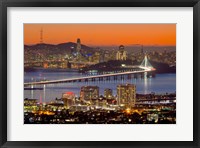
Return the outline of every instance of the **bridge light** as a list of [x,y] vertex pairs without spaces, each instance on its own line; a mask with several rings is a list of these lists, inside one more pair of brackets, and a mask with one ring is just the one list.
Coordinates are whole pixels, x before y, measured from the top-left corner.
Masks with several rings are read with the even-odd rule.
[[123,67],[127,66],[125,64],[121,64],[122,68]]

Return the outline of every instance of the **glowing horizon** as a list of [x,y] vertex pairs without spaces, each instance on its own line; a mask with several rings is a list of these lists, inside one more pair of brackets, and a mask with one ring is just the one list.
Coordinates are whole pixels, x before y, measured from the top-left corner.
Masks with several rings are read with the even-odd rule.
[[81,44],[92,46],[117,46],[121,45],[130,46],[136,46],[140,45],[147,46],[176,46],[176,24],[24,24],[24,44],[31,45],[40,43],[41,34],[40,32],[42,27],[43,33],[43,43],[50,44],[56,44],[70,42],[76,42],[77,38],[81,38]]

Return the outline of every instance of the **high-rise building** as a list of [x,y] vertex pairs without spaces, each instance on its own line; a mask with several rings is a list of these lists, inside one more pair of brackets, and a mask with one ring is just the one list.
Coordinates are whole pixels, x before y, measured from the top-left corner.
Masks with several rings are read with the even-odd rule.
[[99,97],[99,87],[97,86],[83,86],[82,88],[81,86],[80,97],[81,100],[91,101],[93,99],[98,99]]
[[126,60],[127,58],[127,53],[124,49],[124,47],[125,46],[121,45],[120,44],[119,49],[116,54],[116,60]]
[[107,88],[107,89],[104,90],[104,97],[107,99],[111,99],[113,97],[112,93],[112,89]]
[[79,52],[81,51],[81,41],[79,37],[77,40],[77,42],[76,51]]
[[72,92],[67,92],[62,94],[62,99],[64,103],[64,105],[66,108],[70,108],[69,107],[74,105],[75,103],[75,94]]
[[76,50],[76,57],[78,61],[81,61],[81,41],[78,37],[77,41]]
[[92,62],[99,63],[100,61],[100,53],[99,52],[95,52],[95,53],[92,58],[93,58]]
[[118,85],[117,87],[117,91],[118,105],[121,105],[127,107],[133,107],[135,106],[136,98],[136,86],[132,84],[127,84],[123,85]]

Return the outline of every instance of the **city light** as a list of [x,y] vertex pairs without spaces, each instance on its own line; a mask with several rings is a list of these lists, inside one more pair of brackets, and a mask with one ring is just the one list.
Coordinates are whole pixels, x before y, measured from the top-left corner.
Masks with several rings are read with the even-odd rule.
[[[75,38],[74,40],[58,44],[51,44],[45,43],[47,30],[43,27],[38,30],[38,43],[31,45],[24,45],[24,124],[176,124],[176,46],[157,46],[153,41],[152,46],[137,44],[132,44],[133,40],[128,45],[124,40],[128,41],[130,36],[129,32],[126,32],[127,38],[121,38],[122,42],[118,41],[115,45],[103,46],[91,46],[86,44],[86,40],[83,36]],[[100,41],[99,38],[93,37],[88,42],[96,42],[94,38]],[[101,40],[107,44],[104,36]],[[145,31],[144,37],[149,35]],[[131,27],[131,24],[126,27]],[[173,27],[176,25],[169,25]]]

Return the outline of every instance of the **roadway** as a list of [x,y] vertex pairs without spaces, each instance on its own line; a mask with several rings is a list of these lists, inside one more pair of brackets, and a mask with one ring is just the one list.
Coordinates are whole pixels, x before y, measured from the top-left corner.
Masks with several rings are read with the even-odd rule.
[[141,73],[153,71],[155,70],[154,68],[150,68],[139,66],[138,68],[139,68],[144,70],[134,71],[129,71],[116,73],[106,74],[91,76],[87,76],[75,78],[62,79],[58,80],[41,81],[39,82],[32,82],[24,83],[25,86],[34,85],[49,84],[57,83],[72,82],[81,81],[85,80],[98,78],[109,77],[123,75],[133,74],[137,73]]

